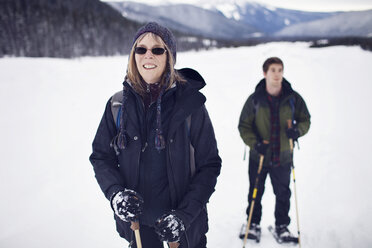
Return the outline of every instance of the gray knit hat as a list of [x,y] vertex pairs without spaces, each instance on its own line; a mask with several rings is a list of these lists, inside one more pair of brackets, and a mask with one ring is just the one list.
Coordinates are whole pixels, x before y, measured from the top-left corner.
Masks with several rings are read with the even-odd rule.
[[153,22],[149,22],[138,30],[134,37],[133,43],[133,45],[138,38],[138,37],[145,33],[150,32],[155,34],[162,38],[165,44],[169,47],[170,51],[173,56],[174,60],[175,63],[176,61],[176,41],[174,36],[171,31],[167,28],[158,24],[159,23]]

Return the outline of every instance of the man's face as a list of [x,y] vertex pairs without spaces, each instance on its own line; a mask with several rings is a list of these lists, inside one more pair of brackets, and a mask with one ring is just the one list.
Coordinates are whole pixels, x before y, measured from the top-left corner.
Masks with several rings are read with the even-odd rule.
[[281,87],[283,78],[283,66],[280,64],[271,64],[268,69],[267,72],[264,72],[264,78],[265,76],[267,86],[272,87]]

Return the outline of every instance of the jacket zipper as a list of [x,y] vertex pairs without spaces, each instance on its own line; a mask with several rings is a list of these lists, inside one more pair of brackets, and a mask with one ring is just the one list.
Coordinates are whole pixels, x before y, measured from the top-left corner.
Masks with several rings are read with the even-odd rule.
[[[174,200],[172,204],[173,206],[177,201],[177,196],[176,183],[175,183],[176,181],[174,177],[172,162],[172,157],[170,149],[170,145],[172,144],[171,140],[173,139],[168,139],[168,143],[169,145],[167,147],[167,151],[169,159],[169,168],[167,168],[167,170],[169,169],[171,174],[171,175],[170,179],[172,180],[174,191]],[[171,194],[171,200],[172,198],[172,193]],[[171,192],[173,191],[169,191]]]

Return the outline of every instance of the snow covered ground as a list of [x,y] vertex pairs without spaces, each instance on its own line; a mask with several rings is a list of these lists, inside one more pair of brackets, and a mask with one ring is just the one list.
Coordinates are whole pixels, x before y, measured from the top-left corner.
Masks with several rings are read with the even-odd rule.
[[[241,225],[245,220],[248,186],[247,161],[243,161],[244,146],[237,129],[238,120],[242,106],[262,76],[262,63],[268,56],[280,56],[285,64],[285,77],[306,101],[312,117],[312,123],[309,133],[300,140],[300,150],[295,149],[295,160],[302,247],[372,247],[372,189],[371,185],[372,165],[370,154],[372,143],[370,107],[372,54],[357,47],[333,47],[311,50],[306,43],[271,43],[253,47],[182,53],[178,54],[177,68],[191,67],[199,71],[208,84],[203,91],[207,97],[207,107],[214,125],[223,164],[223,168],[209,206],[210,230],[208,234],[208,248],[242,247],[242,243],[237,237]],[[0,167],[0,248],[25,247],[29,248],[52,247],[124,248],[128,245],[116,234],[111,208],[98,187],[88,158],[91,151],[91,143],[108,98],[115,92],[120,90],[126,67],[127,57],[91,57],[71,60],[43,58],[0,58],[0,156],[2,160]],[[260,244],[250,243],[245,247],[283,247],[275,243],[267,230],[267,226],[274,223],[274,198],[268,177],[266,184],[266,191],[263,199],[262,240]],[[296,234],[296,217],[293,196],[290,229]]]

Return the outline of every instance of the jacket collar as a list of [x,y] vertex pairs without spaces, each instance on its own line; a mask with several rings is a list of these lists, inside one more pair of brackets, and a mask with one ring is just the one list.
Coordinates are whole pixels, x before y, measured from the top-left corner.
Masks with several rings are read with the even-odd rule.
[[[266,97],[267,92],[266,91],[266,80],[264,77],[257,85],[254,93],[258,99],[265,99]],[[282,88],[282,99],[286,98],[288,96],[293,93],[293,90],[290,83],[283,77]]]
[[[183,121],[191,114],[205,103],[206,99],[205,97],[199,90],[203,88],[206,84],[204,80],[200,74],[196,71],[192,69],[188,68],[184,68],[177,71],[187,81],[184,83],[175,82],[170,90],[175,90],[176,103],[174,107],[172,116],[171,125],[169,126],[168,137],[171,137],[172,134]],[[133,93],[137,102],[140,102],[141,98],[134,90],[132,87],[132,83],[126,78],[123,84],[129,91]],[[135,108],[128,108],[128,111],[136,111]],[[134,112],[129,115],[134,116]]]

